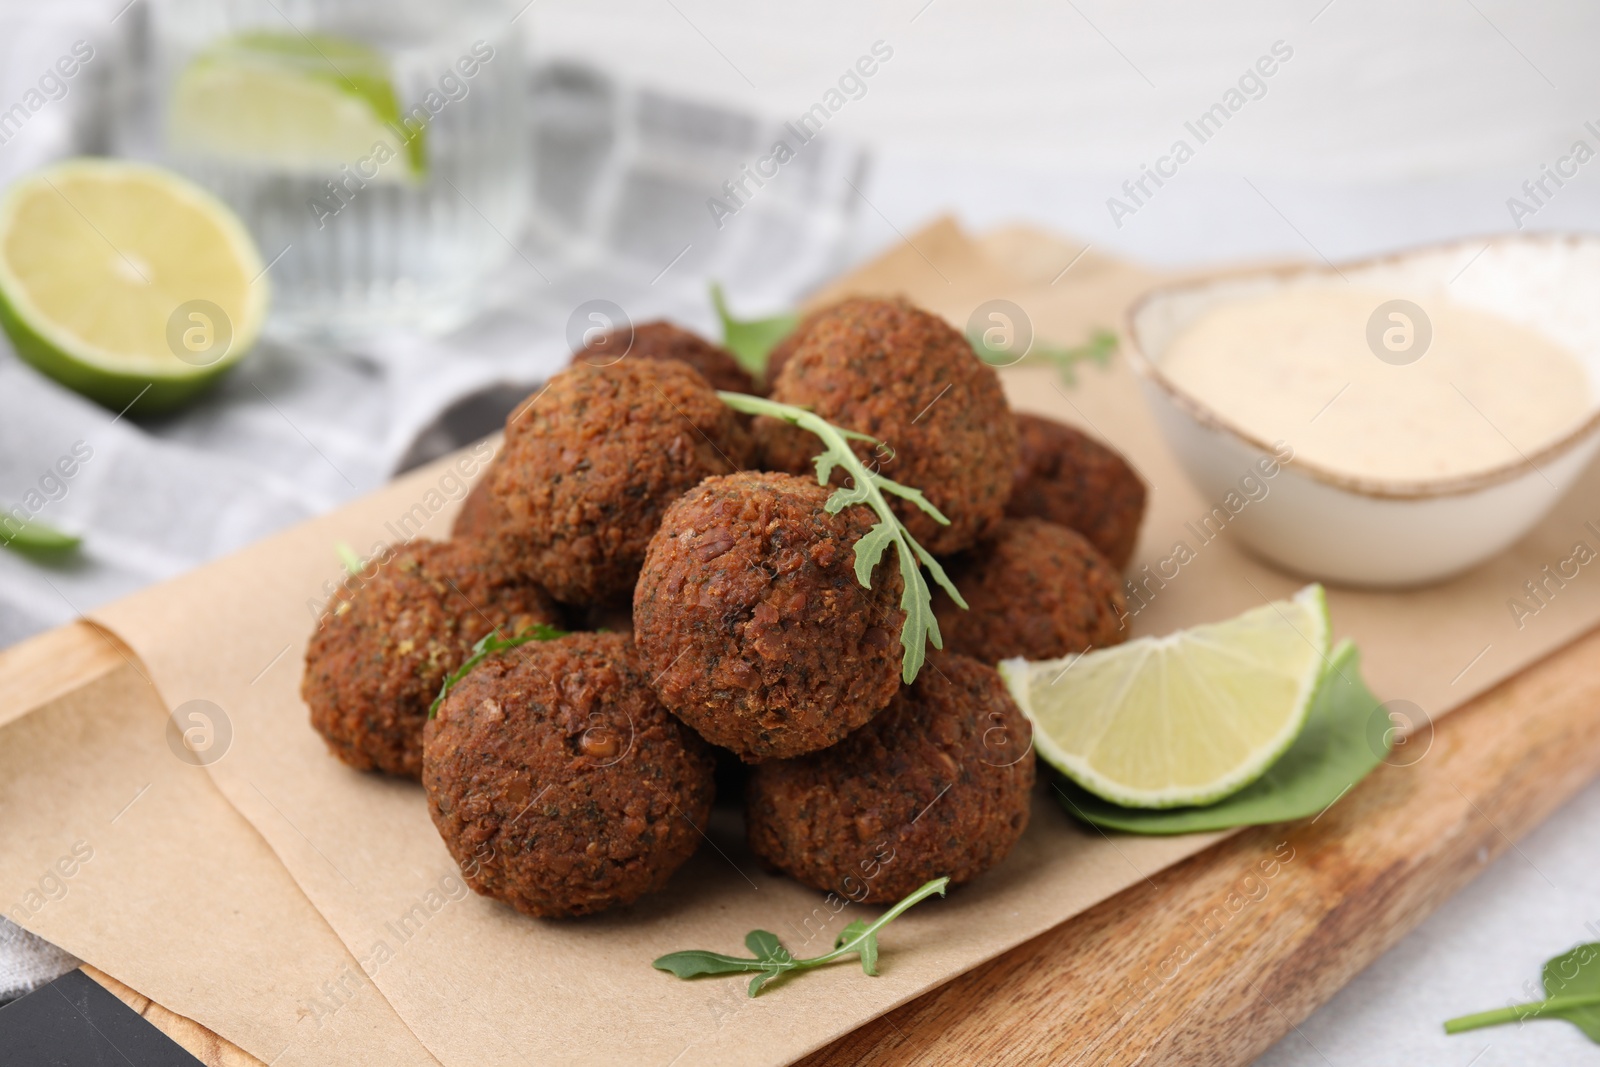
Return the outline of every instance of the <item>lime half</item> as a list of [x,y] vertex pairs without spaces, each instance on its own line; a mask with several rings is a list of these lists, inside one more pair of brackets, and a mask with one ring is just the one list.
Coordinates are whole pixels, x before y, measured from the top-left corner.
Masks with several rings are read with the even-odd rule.
[[106,160],[74,160],[18,179],[0,199],[0,322],[20,355],[44,373],[117,410],[139,398],[141,413],[169,408],[193,395],[242,357],[260,333],[270,290],[261,258],[243,225],[220,201],[182,178],[151,166]]
[[1236,792],[1258,778],[1289,747],[1304,726],[1328,654],[1330,628],[1323,588],[1312,584],[1289,600],[1270,603],[1229,620],[1062,659],[1034,662],[1014,658],[999,665],[1009,691],[1032,723],[1039,756],[1089,791],[1124,807],[1153,808],[1208,804]]
[[426,173],[425,128],[405,126],[385,55],[366,44],[323,34],[305,36],[256,31],[225,38],[196,56],[178,78],[168,112],[169,135],[176,150],[326,178],[347,164],[360,169],[364,180],[398,180]]

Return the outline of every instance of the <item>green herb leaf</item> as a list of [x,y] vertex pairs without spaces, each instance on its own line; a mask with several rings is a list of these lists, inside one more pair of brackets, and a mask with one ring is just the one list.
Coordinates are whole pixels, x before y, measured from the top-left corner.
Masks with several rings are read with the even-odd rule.
[[768,931],[758,929],[750,932],[745,939],[746,946],[760,960],[767,963],[785,964],[792,962],[793,958],[784,947],[776,935]]
[[[1076,368],[1081,363],[1090,362],[1102,367],[1107,366],[1119,347],[1119,339],[1114,332],[1101,328],[1093,331],[1085,343],[1075,347],[1035,346],[1027,354],[1055,364],[1064,383],[1070,387],[1076,385]],[[993,365],[1008,366],[1018,363],[1018,356],[1006,349],[989,347],[982,331],[973,331],[967,338],[977,355],[986,362]]]
[[1546,1000],[1515,1005],[1451,1019],[1444,1024],[1445,1033],[1452,1034],[1490,1026],[1541,1018],[1559,1018],[1576,1025],[1592,1042],[1600,1043],[1600,941],[1580,945],[1551,959],[1544,965],[1542,977]]
[[893,541],[893,530],[885,524],[879,523],[857,541],[854,547],[854,570],[859,583],[865,587],[870,588],[870,576],[880,561],[884,551]]
[[698,950],[687,950],[667,954],[654,961],[653,966],[659,969],[670,971],[678,977],[686,979],[699,976],[743,972],[763,969],[766,965],[763,961],[729,956],[722,954]]
[[348,575],[357,577],[363,570],[366,564],[350,545],[344,542],[336,542],[335,550]]
[[1387,755],[1392,739],[1383,735],[1374,736],[1369,728],[1381,705],[1361,680],[1359,652],[1351,641],[1344,641],[1331,652],[1303,730],[1285,753],[1258,780],[1234,794],[1208,806],[1164,809],[1135,809],[1122,807],[1100,798],[1063,779],[1055,784],[1058,796],[1068,814],[1098,827],[1142,834],[1180,834],[1287,821],[1317,815],[1376,767]]
[[876,935],[868,929],[868,924],[863,920],[856,920],[845,927],[835,944],[835,948],[840,950],[853,941],[864,971],[868,976],[877,976],[876,965],[878,950]]
[[766,985],[777,977],[780,972],[773,970],[765,970],[752,977],[747,987],[748,996],[752,998],[756,997]]
[[748,996],[754,997],[775,980],[783,976],[832,963],[853,953],[857,954],[866,974],[876,977],[878,953],[877,934],[897,917],[922,900],[935,894],[944,895],[951,879],[942,877],[927,882],[870,922],[859,920],[850,923],[841,934],[831,952],[813,958],[795,959],[782,945],[776,936],[765,930],[753,930],[746,936],[746,945],[756,958],[740,958],[702,950],[689,950],[670,953],[654,960],[652,965],[683,979],[719,974],[756,972],[747,986]]
[[0,517],[0,545],[23,552],[40,552],[47,553],[62,552],[76,548],[81,544],[81,538],[33,520],[21,522],[11,517]]
[[926,644],[942,649],[942,638],[932,608],[932,594],[919,565],[927,566],[934,578],[963,610],[967,606],[941,567],[906,530],[885,499],[885,492],[913,502],[940,523],[948,526],[949,520],[917,490],[890,480],[869,469],[849,446],[850,439],[879,443],[870,436],[836,426],[804,408],[734,392],[718,392],[720,398],[737,412],[778,418],[815,434],[825,447],[815,460],[819,484],[826,486],[836,468],[845,470],[851,481],[831,494],[825,506],[831,515],[857,503],[871,508],[880,519],[855,545],[855,573],[861,585],[871,588],[870,577],[888,543],[894,543],[904,584],[900,605],[907,617],[901,633],[903,681],[913,682],[926,658]]
[[501,638],[497,631],[490,631],[473,646],[472,654],[453,672],[443,681],[439,694],[430,705],[428,717],[431,721],[436,715],[439,707],[453,688],[487,657],[535,641],[547,641],[566,636],[567,631],[542,623],[537,623],[512,638]]
[[713,304],[721,321],[723,332],[723,344],[746,371],[759,378],[764,374],[770,351],[798,325],[799,316],[791,313],[758,320],[740,320],[733,317],[727,308],[721,286],[713,283],[710,290]]

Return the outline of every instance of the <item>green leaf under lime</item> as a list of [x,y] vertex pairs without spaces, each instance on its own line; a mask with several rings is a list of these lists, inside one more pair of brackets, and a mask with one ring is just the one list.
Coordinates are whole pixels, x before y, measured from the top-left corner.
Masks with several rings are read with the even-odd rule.
[[1330,625],[1323,588],[1312,584],[1290,599],[1266,604],[1230,619],[1053,661],[1006,660],[999,669],[1014,699],[1032,723],[1039,756],[1092,793],[1129,808],[1168,808],[1208,804],[1234,793],[1261,776],[1287,749],[1303,728],[1327,658]]
[[1289,821],[1319,815],[1380,764],[1391,750],[1393,730],[1372,728],[1376,717],[1387,719],[1376,697],[1367,689],[1360,672],[1360,655],[1354,644],[1347,641],[1336,647],[1320,680],[1305,726],[1285,753],[1250,785],[1208,806],[1156,810],[1121,807],[1066,781],[1057,782],[1057,798],[1068,813],[1092,825],[1124,832],[1159,835],[1201,832]]

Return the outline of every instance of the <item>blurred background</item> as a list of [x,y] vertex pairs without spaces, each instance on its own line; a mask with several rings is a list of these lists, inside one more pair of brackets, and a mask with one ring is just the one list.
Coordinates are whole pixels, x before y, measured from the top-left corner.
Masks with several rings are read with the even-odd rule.
[[[48,558],[0,551],[0,648],[368,491],[401,470],[484,435],[595,326],[665,317],[716,335],[708,284],[718,280],[741,315],[781,313],[834,275],[950,215],[971,232],[1021,222],[1119,257],[1174,267],[1263,259],[1336,260],[1468,234],[1600,228],[1600,179],[1581,166],[1557,183],[1547,174],[1581,142],[1600,149],[1600,7],[1565,0],[1526,6],[1499,0],[1176,2],[902,0],[774,5],[705,0],[541,0],[368,4],[347,0],[54,0],[49,4],[0,4],[0,184],[75,154],[122,155],[172,166],[222,197],[249,225],[274,292],[263,338],[215,389],[168,413],[98,404],[42,375],[0,342],[0,507],[23,500],[62,456],[92,454],[49,488],[35,518],[83,538],[77,550]],[[1267,1063],[1518,1062],[1512,1052],[1438,1037],[1436,1021],[1494,995],[1600,918],[1600,875],[1573,859],[1584,812],[1600,807],[1593,790],[1554,822],[1500,864],[1267,1056]],[[375,179],[351,178],[370,123],[392,129],[433,93],[438,104]],[[337,118],[310,141],[262,136],[296,107],[316,109],[319,91]],[[1523,933],[1530,899],[1552,927],[1522,964],[1482,953]],[[795,150],[762,181],[741,181],[781,139]],[[1550,1056],[1577,1054],[1566,1027],[1547,1026]],[[321,59],[342,66],[342,89],[305,72]],[[1533,876],[1534,864],[1567,872],[1560,890]]]
[[[0,500],[19,498],[79,440],[96,455],[36,519],[85,537],[80,551],[48,568],[0,552],[0,647],[339,502],[494,427],[516,396],[562,363],[582,333],[618,310],[636,322],[663,316],[715,333],[707,282],[721,280],[740,314],[781,312],[828,278],[947,214],[972,231],[1023,221],[1112,254],[1170,267],[1273,258],[1338,259],[1472,233],[1589,227],[1600,220],[1600,185],[1579,169],[1557,188],[1545,174],[1581,139],[1600,147],[1597,72],[1582,51],[1600,27],[1600,9],[1571,3],[1526,8],[1481,0],[1390,6],[1363,0],[1208,4],[1018,3],[997,11],[947,0],[754,8],[705,0],[491,0],[373,6],[357,0],[64,0],[0,8],[0,179],[8,182],[62,156],[111,153],[170,165],[219,194],[249,225],[273,291],[264,340],[211,393],[171,414],[134,407],[110,425],[97,407],[12,359],[0,360]],[[370,183],[359,177],[368,126],[415,113],[432,92],[426,130]],[[306,142],[265,134],[317,102],[315,66],[355,77],[330,91],[347,122]],[[75,51],[91,55],[69,79],[50,73]],[[764,164],[775,141],[793,142],[793,158]]]

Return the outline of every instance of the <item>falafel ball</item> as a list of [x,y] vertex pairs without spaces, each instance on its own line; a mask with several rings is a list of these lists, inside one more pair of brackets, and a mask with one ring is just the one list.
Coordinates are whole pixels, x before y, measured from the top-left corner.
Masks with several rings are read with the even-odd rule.
[[609,331],[588,344],[573,355],[572,363],[604,368],[615,365],[625,359],[660,360],[676,360],[694,368],[717,390],[751,393],[755,390],[754,380],[729,351],[708,341],[696,334],[661,319],[633,327],[630,344],[627,329]]
[[935,597],[935,614],[947,649],[993,665],[1006,658],[1050,659],[1120,643],[1129,636],[1124,621],[1127,611],[1120,575],[1082,535],[1059,524],[1031,518],[1003,520],[995,537],[946,562],[947,573],[970,607],[963,611],[940,590]]
[[900,691],[887,709],[835,747],[796,759],[765,763],[755,768],[747,788],[746,823],[749,846],[763,861],[816,889],[835,892],[857,902],[886,903],[898,900],[930,879],[947,875],[957,884],[969,881],[1004,859],[1027,827],[1035,770],[1030,726],[993,669],[964,656],[934,652],[913,685]]
[[336,757],[359,770],[375,770],[415,778],[421,774],[423,724],[445,677],[467,658],[475,642],[494,629],[512,635],[538,623],[559,624],[557,607],[535,582],[501,572],[482,548],[470,542],[422,540],[399,546],[388,560],[348,579],[308,644],[301,693],[310,710],[311,722]]
[[1146,485],[1118,453],[1082,431],[1039,415],[1016,414],[1019,447],[1012,493],[1005,510],[1008,517],[1039,517],[1074,529],[1088,539],[1119,572],[1125,570],[1135,548],[1146,503]]
[[507,420],[503,462],[498,463],[491,489],[504,518],[494,542],[508,565],[538,580],[558,601],[571,604],[603,601],[629,594],[636,581],[647,545],[669,503],[708,476],[729,473],[746,465],[750,450],[748,433],[699,373],[677,361],[628,360],[611,367],[574,366],[552,378],[543,395]]
[[769,351],[765,362],[762,386],[764,394],[770,394],[782,370],[806,336],[821,314],[829,308],[823,308],[809,313],[799,320],[795,328],[781,339]]
[[550,642],[534,642],[484,661],[454,688],[426,728],[423,779],[431,817],[471,888],[535,917],[577,916],[628,903],[661,888],[694,851],[709,817],[713,797],[712,756],[706,745],[660,706],[635,663],[628,638],[619,634],[572,634]]
[[[958,552],[990,533],[998,522],[1010,491],[1016,457],[1016,429],[995,371],[976,356],[967,340],[945,321],[902,300],[851,299],[820,312],[785,363],[773,387],[771,399],[809,408],[834,424],[876,437],[889,451],[869,442],[852,442],[858,456],[890,478],[921,490],[951,521],[944,526],[910,502],[891,497],[893,509],[915,539],[934,556]],[[755,425],[768,467],[798,474],[810,470],[819,447],[813,435],[779,420],[761,417]],[[834,474],[841,482],[849,476],[842,468]]]
[[488,541],[494,536],[500,521],[492,491],[492,480],[501,462],[498,455],[482,473],[464,499],[453,523],[451,533],[452,538],[476,541]]
[[857,505],[832,516],[825,507],[831,491],[812,480],[780,473],[749,472],[706,480],[672,504],[650,545],[634,596],[634,631],[641,662],[665,706],[705,738],[751,762],[799,755],[834,744],[885,706],[899,686],[902,578],[888,555],[873,572],[871,589],[861,586],[854,573],[854,545],[872,526],[871,513]]

